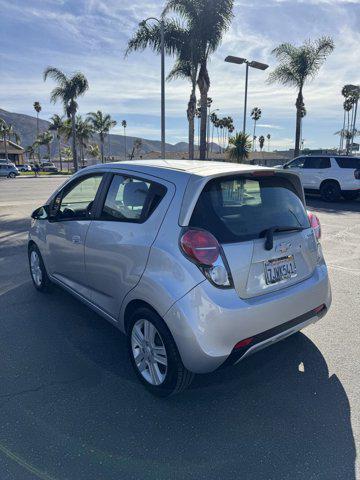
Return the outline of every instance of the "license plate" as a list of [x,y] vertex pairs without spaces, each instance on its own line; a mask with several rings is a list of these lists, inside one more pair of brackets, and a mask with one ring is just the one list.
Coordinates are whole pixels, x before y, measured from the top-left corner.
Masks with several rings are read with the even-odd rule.
[[266,284],[275,284],[287,279],[292,278],[297,276],[296,266],[294,258],[292,255],[272,260],[265,262],[264,266],[265,270],[265,276]]

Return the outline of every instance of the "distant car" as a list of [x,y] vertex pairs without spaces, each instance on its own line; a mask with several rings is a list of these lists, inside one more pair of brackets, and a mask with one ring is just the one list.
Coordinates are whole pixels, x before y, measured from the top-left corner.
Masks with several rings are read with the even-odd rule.
[[18,165],[17,166],[18,170],[21,172],[31,171],[32,169],[30,164],[20,164]]
[[50,162],[43,162],[41,165],[41,170],[44,172],[58,172],[58,168],[56,167],[54,163]]
[[319,192],[322,198],[326,201],[332,202],[339,200],[341,196],[347,200],[356,200],[360,194],[360,157],[328,155],[299,156],[279,168],[288,169],[299,174],[304,188],[305,192]]
[[20,174],[18,169],[12,164],[7,163],[9,164],[0,163],[0,177],[14,178]]

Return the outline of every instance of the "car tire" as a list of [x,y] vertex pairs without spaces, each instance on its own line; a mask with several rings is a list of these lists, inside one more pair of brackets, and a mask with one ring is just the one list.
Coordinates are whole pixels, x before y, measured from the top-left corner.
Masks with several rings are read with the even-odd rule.
[[28,254],[30,273],[33,283],[34,287],[39,291],[44,293],[49,291],[51,287],[51,282],[46,271],[44,263],[42,257],[38,248],[35,244],[31,244],[28,250]]
[[330,202],[334,202],[339,200],[341,195],[341,189],[339,184],[335,181],[328,181],[324,183],[323,183],[320,188],[320,192],[321,198],[325,201]]
[[137,376],[144,386],[154,395],[160,397],[167,397],[185,390],[191,383],[194,377],[193,373],[187,370],[183,364],[175,342],[168,328],[161,317],[149,308],[143,307],[136,310],[131,316],[128,323],[127,333],[127,341],[129,357]]
[[360,194],[359,193],[358,191],[350,192],[352,191],[348,191],[346,192],[342,192],[342,195],[345,200],[349,201],[353,201],[358,199]]
[[16,176],[17,175],[13,172],[11,172],[8,174],[8,178],[14,179]]

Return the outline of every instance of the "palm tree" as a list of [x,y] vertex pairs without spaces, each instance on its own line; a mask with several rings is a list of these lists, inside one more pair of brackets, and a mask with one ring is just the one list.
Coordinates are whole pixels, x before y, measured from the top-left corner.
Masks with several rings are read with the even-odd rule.
[[197,79],[197,85],[200,91],[201,107],[200,150],[199,155],[201,160],[206,158],[207,116],[207,111],[208,105],[207,101],[210,82],[207,66],[210,56],[216,51],[220,44],[224,34],[230,26],[233,15],[233,0],[168,0],[164,10],[164,14],[172,12],[179,16],[185,23],[190,34],[187,39],[187,48],[182,49],[179,56],[180,60],[192,63],[192,78],[198,68]]
[[104,147],[105,137],[109,132],[112,127],[116,125],[109,114],[104,114],[99,110],[96,112],[92,112],[88,113],[88,120],[92,126],[94,131],[99,135],[100,140],[101,160],[104,164]]
[[235,136],[229,139],[229,146],[227,151],[229,160],[238,163],[240,163],[247,159],[251,150],[251,143],[250,136],[241,132],[236,132]]
[[0,117],[0,133],[2,137],[3,143],[4,143],[5,157],[7,161],[9,160],[8,153],[7,145],[8,131],[8,126],[6,122],[2,119]]
[[268,151],[269,153],[270,145],[271,134],[267,134],[266,139],[267,137],[268,143]]
[[121,124],[124,130],[124,145],[125,159],[126,161],[127,155],[127,139],[126,135],[127,121],[123,119]]
[[294,157],[299,156],[300,142],[301,112],[304,106],[303,90],[307,81],[315,77],[323,63],[335,47],[332,38],[328,37],[322,37],[313,42],[307,41],[299,47],[297,47],[289,43],[284,43],[275,48],[272,52],[280,63],[269,76],[269,83],[278,82],[284,85],[288,85],[296,88],[298,92],[296,103],[296,127]]
[[[210,81],[207,68],[208,59],[220,45],[223,35],[230,25],[232,17],[233,0],[168,0],[162,15],[164,16],[171,12],[177,15],[176,19],[165,19],[165,43],[166,53],[177,56],[177,61],[173,69],[170,73],[169,78],[185,77],[191,81],[191,92],[187,112],[189,124],[189,159],[194,157],[194,123],[196,104],[196,86],[198,86],[201,96],[200,159],[206,159],[207,109],[207,95],[210,85]],[[129,42],[128,51],[142,49],[149,46],[159,53],[160,49],[160,26],[149,27],[143,23],[133,39]],[[181,25],[178,18],[184,23]]]
[[58,144],[58,148],[60,165],[60,171],[62,171],[62,164],[61,143],[61,133],[63,126],[63,117],[61,117],[57,114],[54,114],[51,118],[51,122],[48,128],[48,130],[55,133],[57,140]]
[[52,67],[47,67],[44,72],[44,81],[49,77],[53,79],[58,85],[51,92],[50,100],[54,103],[59,99],[63,104],[64,110],[68,118],[71,118],[72,132],[72,151],[75,172],[78,170],[78,165],[76,147],[76,114],[78,107],[77,98],[85,94],[89,87],[86,77],[80,72],[75,73],[70,77],[66,75],[59,69]]
[[41,146],[45,146],[47,150],[47,154],[49,161],[51,158],[51,152],[50,147],[52,140],[53,142],[53,137],[51,133],[48,131],[46,131],[39,134],[34,144],[35,145],[39,148]]
[[259,138],[259,141],[260,151],[262,151],[264,146],[265,140],[265,138],[262,134]]
[[90,144],[89,146],[88,144],[87,151],[88,153],[91,157],[96,159],[100,157],[100,150],[98,145],[96,144]]
[[86,165],[85,164],[85,152],[89,141],[92,137],[94,133],[94,128],[91,121],[87,118],[84,120],[80,115],[76,115],[76,129],[77,141],[79,146],[80,156],[82,162],[82,166]]
[[130,160],[133,160],[134,156],[140,153],[142,146],[142,141],[140,138],[136,138],[133,143],[133,146],[132,151],[130,155]]
[[255,150],[255,144],[256,134],[255,136],[256,128],[256,124],[257,122],[261,117],[262,112],[260,108],[256,107],[254,107],[251,112],[251,117],[254,121],[253,138],[253,150]]
[[26,155],[27,154],[30,162],[34,157],[35,153],[34,145],[30,145],[25,148]]
[[[37,118],[36,125],[36,139],[39,135],[39,113],[40,113],[42,109],[41,105],[39,101],[35,101],[33,105],[33,107],[36,112],[36,120]],[[40,162],[40,152],[39,148],[40,148],[38,145],[38,159]]]

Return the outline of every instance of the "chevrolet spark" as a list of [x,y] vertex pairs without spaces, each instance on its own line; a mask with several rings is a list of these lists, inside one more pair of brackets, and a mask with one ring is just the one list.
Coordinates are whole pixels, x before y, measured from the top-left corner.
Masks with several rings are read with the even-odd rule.
[[331,294],[327,270],[320,243],[320,225],[316,216],[306,211],[303,191],[299,177],[294,173],[248,165],[214,162],[165,160],[111,163],[86,168],[74,175],[52,195],[46,204],[33,212],[28,245],[30,270],[35,289],[44,292],[54,283],[61,286],[120,329],[126,335],[130,360],[140,381],[154,394],[164,397],[187,388],[195,373],[205,373],[236,363],[259,350],[296,332],[324,316],[330,307]]

